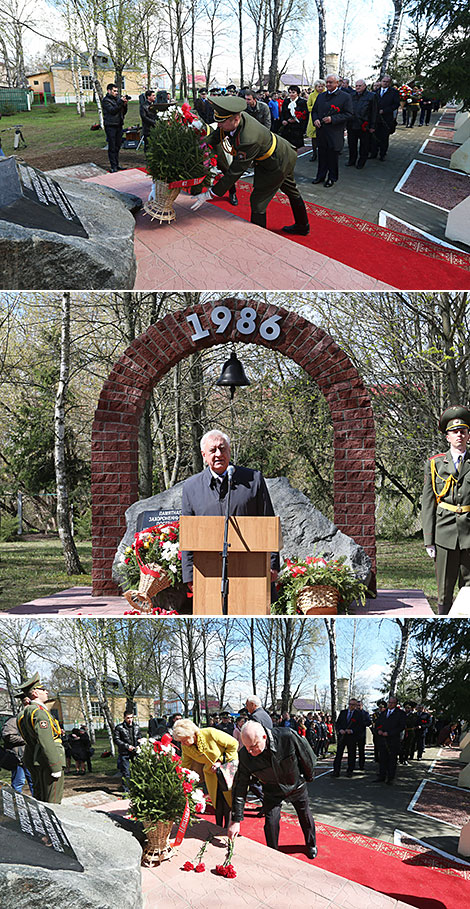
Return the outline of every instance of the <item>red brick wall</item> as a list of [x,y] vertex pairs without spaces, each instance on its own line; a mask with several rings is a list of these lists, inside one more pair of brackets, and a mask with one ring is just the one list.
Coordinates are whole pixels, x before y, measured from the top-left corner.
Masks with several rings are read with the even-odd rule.
[[[111,566],[118,544],[125,531],[125,509],[138,499],[138,427],[141,414],[152,389],[170,368],[197,349],[235,340],[239,343],[255,343],[277,350],[292,359],[307,371],[325,396],[330,408],[334,430],[335,469],[334,476],[334,500],[335,522],[341,530],[363,546],[375,564],[375,505],[374,482],[375,440],[373,415],[369,397],[361,378],[347,356],[325,332],[298,315],[260,301],[222,298],[215,302],[204,304],[168,315],[133,342],[116,363],[101,393],[93,424],[92,442],[93,594],[97,596],[117,591],[111,576]],[[210,313],[216,305],[224,305],[234,312],[248,306],[257,311],[257,325],[274,314],[282,314],[281,335],[273,342],[263,339],[258,331],[248,335],[237,333],[233,318],[224,334],[216,334],[216,326],[209,320]],[[197,311],[203,327],[211,333],[197,343],[190,340],[195,328],[186,321],[186,316]]]

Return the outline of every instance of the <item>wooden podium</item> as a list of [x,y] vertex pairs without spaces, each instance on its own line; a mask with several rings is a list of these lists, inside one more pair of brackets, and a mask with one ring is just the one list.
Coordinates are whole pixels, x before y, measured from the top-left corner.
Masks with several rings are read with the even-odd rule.
[[[282,547],[280,517],[263,517],[233,516],[229,518],[228,539],[229,547],[228,566],[229,586],[228,615],[270,615],[271,587],[270,575],[271,567],[271,553],[279,551]],[[180,518],[180,549],[194,552],[193,595],[193,615],[222,615],[221,594],[222,556],[224,533],[224,516],[182,516]]]

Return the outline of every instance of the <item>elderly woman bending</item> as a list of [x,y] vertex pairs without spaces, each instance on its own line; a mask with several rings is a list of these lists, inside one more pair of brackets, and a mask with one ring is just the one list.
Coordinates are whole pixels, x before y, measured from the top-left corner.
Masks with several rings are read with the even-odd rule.
[[231,802],[231,791],[221,791],[217,775],[217,770],[224,762],[237,760],[238,750],[238,742],[234,737],[215,728],[211,727],[201,729],[189,719],[183,719],[175,722],[172,732],[173,739],[181,742],[182,748],[182,765],[199,773],[202,767],[208,792],[215,810],[216,822],[219,826],[227,826],[229,821]]

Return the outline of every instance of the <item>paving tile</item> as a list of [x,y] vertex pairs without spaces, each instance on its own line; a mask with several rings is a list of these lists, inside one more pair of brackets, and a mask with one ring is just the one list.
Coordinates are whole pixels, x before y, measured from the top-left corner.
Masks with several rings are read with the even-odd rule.
[[144,909],[174,909],[185,909],[193,904],[183,897],[177,892],[162,884],[157,885],[149,889],[143,886],[144,905]]
[[331,907],[331,909],[395,909],[396,905],[396,899],[377,892],[355,882],[349,881],[345,881],[343,888]]

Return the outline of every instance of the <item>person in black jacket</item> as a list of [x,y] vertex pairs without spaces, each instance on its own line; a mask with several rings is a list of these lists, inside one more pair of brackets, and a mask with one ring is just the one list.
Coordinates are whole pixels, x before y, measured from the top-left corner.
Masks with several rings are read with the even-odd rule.
[[400,102],[400,95],[397,89],[392,86],[392,80],[389,75],[385,75],[381,82],[381,86],[377,91],[378,111],[379,115],[377,120],[376,129],[376,146],[372,152],[371,157],[376,158],[379,152],[381,162],[385,159],[389,145],[389,138],[391,134],[395,132],[396,124],[396,119]]
[[338,179],[338,165],[339,155],[344,145],[344,129],[353,114],[351,95],[338,88],[338,75],[332,74],[326,77],[326,91],[319,94],[316,99],[312,111],[312,122],[316,129],[318,157],[318,169],[316,178],[311,182],[315,184],[324,183],[325,187],[331,187]]
[[239,752],[239,765],[232,787],[232,818],[228,828],[228,836],[233,839],[239,832],[251,775],[255,777],[263,784],[263,808],[265,816],[264,828],[267,846],[278,849],[281,806],[283,800],[289,800],[295,808],[304,836],[309,858],[315,858],[317,854],[315,824],[309,806],[307,782],[313,780],[316,758],[307,741],[288,728],[276,727],[271,730],[266,729],[259,723],[248,720],[243,727],[241,733],[242,746]]
[[304,138],[307,127],[309,114],[306,100],[300,96],[300,90],[298,85],[290,85],[288,91],[289,98],[284,99],[280,115],[281,124],[280,134],[298,150],[304,145]]
[[204,89],[200,89],[198,95],[198,97],[194,103],[194,107],[202,120],[208,125],[213,124],[214,117],[213,108],[207,98],[207,91]]
[[157,110],[155,106],[156,94],[154,90],[147,90],[139,99],[139,108],[143,131],[144,145],[144,151],[147,151],[148,141],[149,135],[151,130],[155,124],[157,115]]
[[127,111],[127,98],[120,98],[118,95],[118,88],[116,84],[111,83],[107,85],[107,93],[102,101],[104,124],[108,145],[108,156],[111,168],[111,172],[117,172],[119,169],[119,151],[121,146],[122,140],[123,121]]
[[123,790],[128,792],[129,786],[128,782],[130,775],[130,765],[136,756],[139,740],[141,734],[138,724],[134,722],[134,716],[132,712],[126,710],[123,722],[115,726],[114,735],[115,741],[118,747],[118,752],[122,777]]
[[268,729],[273,729],[273,724],[272,719],[262,706],[260,698],[256,695],[249,695],[246,700],[245,705],[251,720],[259,723],[264,727]]
[[377,781],[392,784],[396,774],[397,760],[404,731],[406,727],[406,716],[404,711],[399,708],[396,697],[390,695],[387,708],[376,721],[375,728],[377,733],[379,746],[379,774]]
[[[371,137],[375,131],[378,109],[377,95],[367,90],[366,84],[363,79],[358,79],[355,84],[356,89],[351,96],[353,111],[353,117],[348,121],[347,130],[349,153],[349,159],[346,166],[355,166],[359,169],[363,168],[367,160],[370,151]],[[359,160],[357,160],[358,145],[359,143]]]
[[350,697],[347,709],[341,710],[336,721],[336,730],[338,734],[337,750],[334,761],[333,775],[336,777],[340,776],[341,763],[344,750],[346,747],[348,757],[347,772],[347,776],[352,777],[355,768],[356,758],[356,748],[359,740],[364,733],[364,718],[356,699]]

